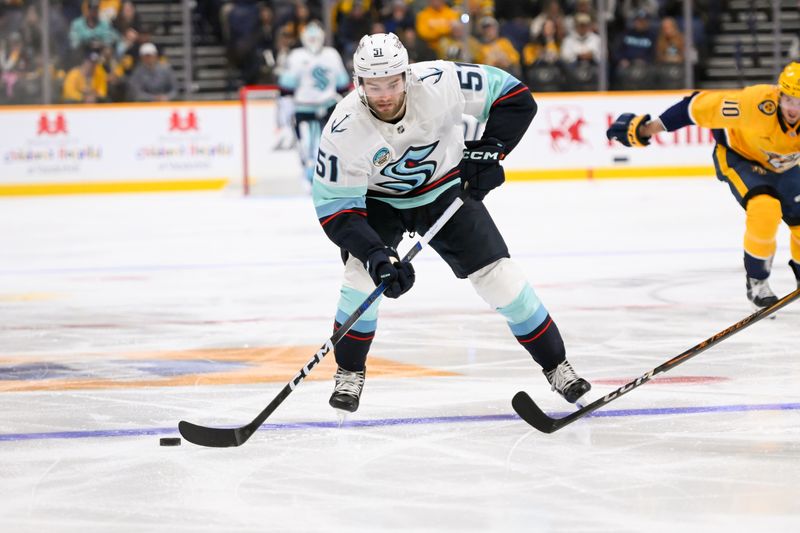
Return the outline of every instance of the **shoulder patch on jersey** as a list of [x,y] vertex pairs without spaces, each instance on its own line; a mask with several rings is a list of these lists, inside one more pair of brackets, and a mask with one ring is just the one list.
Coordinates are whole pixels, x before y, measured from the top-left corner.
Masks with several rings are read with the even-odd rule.
[[374,155],[372,161],[374,165],[379,167],[385,165],[388,161],[390,157],[390,150],[386,147],[381,147]]
[[770,100],[764,100],[758,104],[758,109],[766,115],[772,115],[776,113],[777,107],[774,101]]

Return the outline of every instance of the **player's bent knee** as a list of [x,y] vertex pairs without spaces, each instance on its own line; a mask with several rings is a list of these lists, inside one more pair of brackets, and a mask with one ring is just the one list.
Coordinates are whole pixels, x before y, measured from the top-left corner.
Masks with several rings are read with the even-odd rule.
[[752,256],[765,259],[770,257],[774,254],[777,245],[776,236],[781,219],[781,206],[779,201],[770,195],[757,195],[749,200],[746,209],[746,228],[744,240],[745,250]]
[[479,296],[490,305],[494,310],[508,305],[517,298],[527,282],[525,275],[521,268],[509,258],[502,258],[471,274],[468,277]]
[[765,194],[761,194],[749,199],[747,204],[746,211],[748,219],[748,225],[749,227],[751,217],[757,225],[770,228],[777,228],[780,223],[782,212],[780,201],[773,197]]
[[370,276],[363,263],[351,255],[347,259],[345,266],[343,280],[343,285],[351,288],[363,293],[368,294],[372,292],[375,288],[375,284]]

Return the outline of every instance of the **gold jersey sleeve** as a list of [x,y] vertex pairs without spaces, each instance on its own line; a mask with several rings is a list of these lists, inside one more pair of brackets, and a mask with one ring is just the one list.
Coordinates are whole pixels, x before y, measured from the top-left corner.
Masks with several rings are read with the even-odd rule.
[[702,91],[693,98],[689,105],[689,114],[695,124],[713,129],[724,130],[728,147],[747,158],[758,163],[766,169],[773,172],[783,172],[796,165],[800,157],[800,138],[797,133],[800,123],[790,126],[781,121],[778,107],[779,93],[777,86],[771,85],[754,85],[740,90],[728,91]]

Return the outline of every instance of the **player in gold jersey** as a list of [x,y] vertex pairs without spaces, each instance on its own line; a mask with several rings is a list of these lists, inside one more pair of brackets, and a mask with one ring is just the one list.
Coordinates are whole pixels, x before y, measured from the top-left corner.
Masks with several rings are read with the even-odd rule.
[[776,85],[753,85],[740,90],[698,91],[664,111],[658,118],[651,120],[650,115],[623,114],[608,128],[607,137],[630,147],[642,147],[649,144],[651,136],[663,131],[673,131],[692,124],[711,128],[716,142],[713,158],[718,178],[728,184],[733,194],[745,210],[744,261],[748,299],[758,308],[767,307],[778,300],[768,283],[773,258],[777,245],[776,236],[782,218],[791,230],[790,245],[791,257],[790,264],[800,289],[800,169],[797,165],[800,154],[800,64],[794,61],[784,68]]

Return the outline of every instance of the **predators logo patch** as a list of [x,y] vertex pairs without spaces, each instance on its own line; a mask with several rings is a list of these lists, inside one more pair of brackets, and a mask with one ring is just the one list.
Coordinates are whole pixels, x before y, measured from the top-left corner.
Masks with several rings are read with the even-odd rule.
[[758,104],[758,109],[766,115],[772,115],[776,113],[777,107],[774,101],[770,100],[765,100]]

